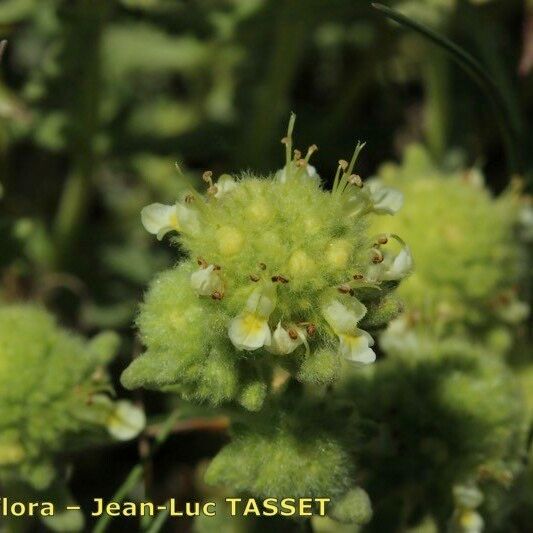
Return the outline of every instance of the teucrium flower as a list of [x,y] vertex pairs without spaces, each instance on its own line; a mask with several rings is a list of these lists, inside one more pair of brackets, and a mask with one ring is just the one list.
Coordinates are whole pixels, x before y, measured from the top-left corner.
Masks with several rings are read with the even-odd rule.
[[264,346],[269,346],[271,341],[271,333],[268,321],[270,315],[275,307],[275,291],[266,289],[266,291],[257,287],[248,299],[244,310],[230,322],[228,329],[228,334],[231,341],[236,348],[240,350],[255,350]]
[[367,311],[366,307],[361,303],[356,300],[350,308],[335,300],[324,306],[323,313],[326,320],[340,340],[339,350],[341,355],[348,360],[353,362],[365,364],[371,363],[375,361],[376,355],[371,347],[374,343],[372,337],[366,332],[357,327],[358,322],[366,315]]
[[144,427],[146,422],[144,412],[127,401],[121,400],[116,403],[112,411],[106,421],[106,427],[111,435],[118,440],[130,440],[140,433]]
[[399,190],[384,186],[379,180],[371,180],[368,184],[367,189],[372,211],[373,210],[379,214],[386,214],[393,215],[399,211],[402,208],[404,200],[403,195]]
[[159,203],[154,203],[142,209],[141,214],[142,224],[148,232],[157,236],[159,241],[168,233],[172,231],[194,232],[198,231],[198,217],[195,211],[179,203],[172,205],[166,205]]
[[[148,231],[161,237],[169,228],[177,232],[173,238],[189,255],[179,266],[155,278],[137,320],[147,352],[133,362],[123,375],[123,383],[131,388],[141,385],[159,388],[171,386],[187,398],[220,402],[234,399],[248,407],[259,408],[270,385],[274,365],[281,365],[297,379],[324,383],[337,377],[341,366],[339,354],[353,361],[367,363],[375,359],[372,336],[363,325],[363,320],[374,328],[384,326],[399,311],[391,292],[398,281],[410,272],[412,264],[409,250],[395,234],[373,236],[368,230],[370,220],[380,214],[393,213],[401,206],[401,195],[389,188],[377,189],[375,184],[367,185],[353,170],[363,145],[358,144],[350,161],[338,161],[331,191],[325,190],[309,160],[318,147],[313,145],[304,153],[292,148],[292,118],[288,133],[282,141],[285,148],[285,165],[281,171],[263,177],[248,172],[236,177],[225,174],[218,179],[208,170],[201,175],[208,188],[205,195],[191,189],[174,207],[153,204],[143,211],[143,222]],[[370,268],[378,264],[379,275],[373,279]],[[394,242],[395,238],[403,247],[401,251]]]
[[215,196],[217,199],[221,198],[236,188],[237,184],[235,180],[232,176],[226,174],[221,176],[218,180],[216,184],[216,190]]
[[218,273],[218,268],[214,265],[208,265],[191,274],[191,286],[202,296],[212,296],[217,290],[222,296],[223,287],[223,283]]
[[293,325],[288,327],[288,329],[283,327],[279,321],[272,335],[271,343],[267,347],[268,351],[277,355],[287,355],[295,351],[302,344],[307,344],[304,330],[301,328]]

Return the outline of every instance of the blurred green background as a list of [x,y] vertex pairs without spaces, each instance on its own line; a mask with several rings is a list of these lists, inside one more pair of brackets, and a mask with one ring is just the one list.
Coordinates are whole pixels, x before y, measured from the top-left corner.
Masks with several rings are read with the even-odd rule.
[[[438,165],[480,165],[493,192],[500,192],[518,171],[527,184],[533,174],[533,7],[522,1],[398,0],[388,4],[452,40],[478,59],[499,90],[517,164],[511,164],[494,108],[484,92],[446,53],[419,34],[389,21],[365,0],[4,0],[0,1],[0,38],[9,40],[0,68],[0,294],[3,301],[38,300],[58,315],[64,324],[88,335],[109,327],[122,333],[122,351],[115,369],[117,376],[138,349],[131,324],[144,288],[155,273],[174,264],[177,255],[155,243],[140,225],[139,209],[153,201],[172,203],[186,183],[200,183],[202,171],[233,172],[248,168],[267,173],[283,166],[280,142],[290,111],[297,113],[297,139],[299,146],[319,145],[314,164],[326,183],[333,179],[336,160],[351,152],[356,139],[368,142],[358,168],[363,177],[372,175],[383,160],[398,159],[410,142],[424,143]],[[214,453],[224,438],[219,426],[211,422],[197,431],[186,427],[165,446],[155,462],[154,498],[194,493],[197,461]],[[78,457],[72,487],[83,504],[95,495],[110,496],[137,459],[136,444],[98,450],[89,456]],[[146,393],[144,400],[154,417],[165,409],[167,398]]]

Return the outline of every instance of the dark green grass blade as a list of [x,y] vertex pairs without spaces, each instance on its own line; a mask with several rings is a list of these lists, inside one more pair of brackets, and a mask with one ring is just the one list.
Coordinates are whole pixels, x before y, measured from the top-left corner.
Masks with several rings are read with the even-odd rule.
[[499,88],[483,67],[481,63],[465,50],[442,35],[388,7],[378,3],[371,3],[372,7],[394,21],[417,32],[450,55],[469,76],[475,81],[488,97],[493,105],[497,121],[499,125],[504,142],[510,174],[520,173],[523,171],[521,159],[518,148],[518,138],[511,121],[506,102]]

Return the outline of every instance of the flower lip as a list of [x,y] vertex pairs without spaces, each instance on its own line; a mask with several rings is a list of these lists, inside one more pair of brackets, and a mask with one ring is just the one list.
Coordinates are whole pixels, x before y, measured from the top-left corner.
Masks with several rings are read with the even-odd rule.
[[396,189],[384,186],[379,180],[371,180],[367,183],[366,188],[372,207],[372,211],[378,214],[386,214],[393,215],[399,211],[402,208],[404,201],[403,193]]
[[198,214],[193,208],[177,203],[174,205],[167,205],[159,203],[153,203],[143,208],[141,212],[141,221],[144,227],[150,234],[155,234],[160,241],[168,232],[175,231],[189,233],[198,233],[200,226]]

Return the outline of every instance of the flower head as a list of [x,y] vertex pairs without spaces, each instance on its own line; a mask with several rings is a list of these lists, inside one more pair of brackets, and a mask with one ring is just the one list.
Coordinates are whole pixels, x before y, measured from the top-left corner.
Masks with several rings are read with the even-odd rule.
[[[174,208],[149,206],[143,216],[150,231],[160,235],[171,228],[179,232],[175,239],[188,256],[177,266],[154,280],[137,320],[147,349],[145,355],[136,359],[123,375],[125,386],[176,387],[185,397],[217,402],[235,400],[249,406],[251,397],[263,399],[271,384],[272,366],[279,363],[298,379],[308,382],[317,379],[317,366],[336,366],[321,373],[321,379],[331,382],[340,375],[340,359],[330,348],[336,345],[343,356],[353,361],[367,363],[375,359],[372,336],[357,325],[362,318],[374,329],[383,326],[397,315],[399,307],[391,294],[397,284],[388,281],[404,278],[411,266],[409,249],[391,256],[384,240],[369,233],[371,219],[381,214],[395,212],[401,204],[401,196],[389,189],[377,190],[354,172],[357,159],[364,145],[358,142],[350,160],[339,160],[334,172],[332,190],[325,190],[309,160],[318,148],[312,144],[305,153],[293,148],[292,129],[295,120],[292,116],[288,131],[282,142],[285,148],[285,164],[278,173],[262,176],[247,171],[237,178],[225,174],[216,179],[212,171],[203,172],[202,179],[207,186],[206,195],[193,190]],[[378,263],[377,274],[373,280],[367,273]],[[269,357],[269,353],[284,357]]]

